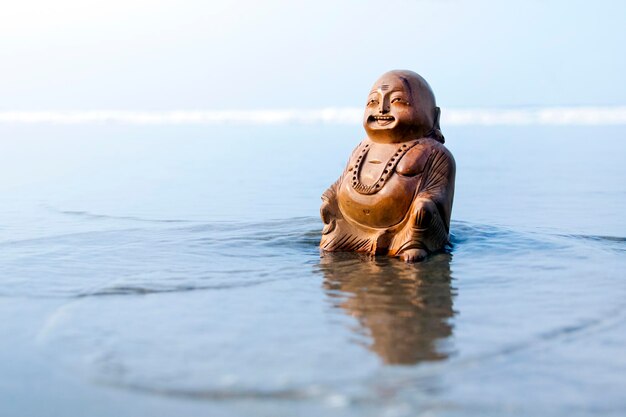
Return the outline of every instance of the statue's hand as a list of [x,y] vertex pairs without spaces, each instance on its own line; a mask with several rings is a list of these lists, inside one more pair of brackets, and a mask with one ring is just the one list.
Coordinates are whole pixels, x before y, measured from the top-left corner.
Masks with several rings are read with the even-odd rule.
[[323,235],[327,234],[333,231],[335,227],[336,223],[336,215],[330,202],[326,200],[324,200],[320,208],[320,215],[324,225],[322,232]]

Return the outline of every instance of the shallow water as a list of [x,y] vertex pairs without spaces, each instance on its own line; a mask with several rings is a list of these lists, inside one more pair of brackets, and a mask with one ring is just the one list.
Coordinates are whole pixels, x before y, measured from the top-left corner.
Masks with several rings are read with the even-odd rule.
[[320,193],[339,175],[352,147],[360,140],[360,128],[331,126],[134,128],[104,125],[88,127],[0,127],[0,158],[5,174],[0,181],[1,200],[0,235],[0,313],[0,414],[27,416],[236,415],[299,416],[530,415],[623,415],[626,411],[626,355],[626,281],[622,278],[626,260],[624,128],[458,128],[445,132],[458,167],[450,250],[413,266],[392,259],[350,254],[320,254],[317,248],[321,226],[317,213]]

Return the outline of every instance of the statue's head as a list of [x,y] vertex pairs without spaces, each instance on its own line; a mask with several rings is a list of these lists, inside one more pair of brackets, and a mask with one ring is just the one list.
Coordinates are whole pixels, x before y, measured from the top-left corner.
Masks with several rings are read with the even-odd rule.
[[444,139],[439,127],[439,109],[436,105],[434,94],[426,81],[421,76],[414,72],[405,70],[395,70],[383,74],[375,83],[368,97],[363,121],[364,127],[370,139],[376,142],[385,143],[397,143],[428,136],[433,138],[443,143]]

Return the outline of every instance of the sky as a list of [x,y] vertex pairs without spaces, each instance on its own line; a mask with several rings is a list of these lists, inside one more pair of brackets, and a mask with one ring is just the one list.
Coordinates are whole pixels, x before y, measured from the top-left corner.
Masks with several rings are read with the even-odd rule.
[[372,82],[389,69],[411,69],[423,75],[431,85],[441,107],[472,107],[509,108],[535,106],[626,106],[626,91],[622,78],[626,71],[626,1],[599,0],[595,2],[571,0],[477,1],[451,0],[427,1],[406,0],[378,1],[349,0],[293,1],[107,0],[3,1],[0,26],[0,111],[83,110],[123,110],[156,111],[176,110],[315,109],[327,107],[362,107]]

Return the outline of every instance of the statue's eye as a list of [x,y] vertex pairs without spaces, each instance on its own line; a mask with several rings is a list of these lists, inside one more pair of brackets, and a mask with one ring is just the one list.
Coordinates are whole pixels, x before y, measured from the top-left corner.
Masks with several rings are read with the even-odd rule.
[[378,100],[376,99],[370,99],[367,103],[368,106],[378,104]]
[[396,97],[391,100],[391,103],[396,103],[409,104],[408,102],[404,100],[400,97]]

